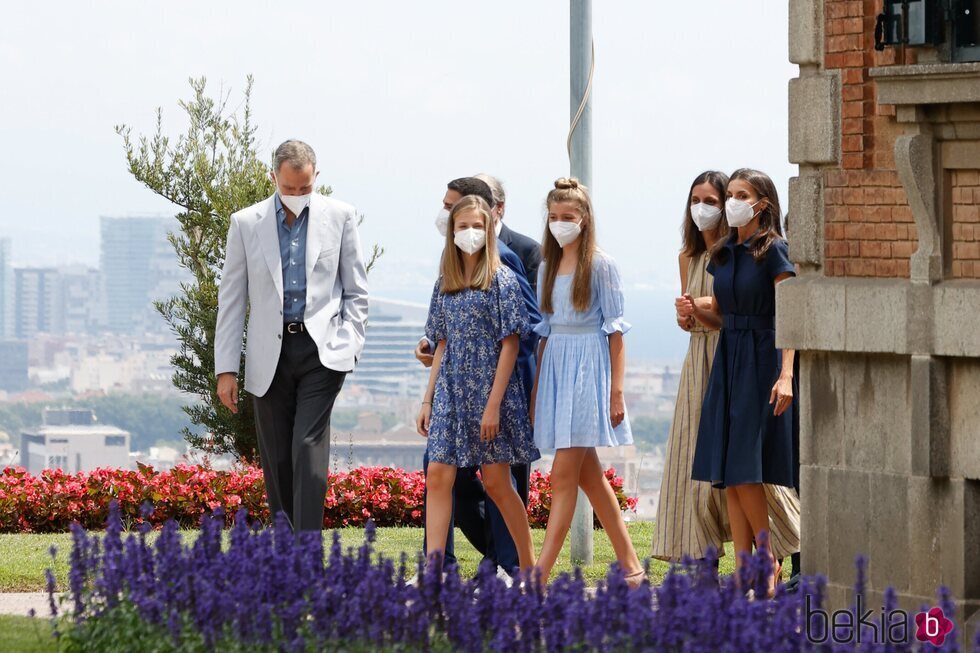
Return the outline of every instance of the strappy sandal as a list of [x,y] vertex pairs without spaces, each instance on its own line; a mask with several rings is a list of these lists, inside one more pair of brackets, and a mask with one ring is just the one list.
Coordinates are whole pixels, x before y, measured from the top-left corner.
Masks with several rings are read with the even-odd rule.
[[625,576],[624,579],[630,589],[637,589],[648,579],[645,570],[641,570]]

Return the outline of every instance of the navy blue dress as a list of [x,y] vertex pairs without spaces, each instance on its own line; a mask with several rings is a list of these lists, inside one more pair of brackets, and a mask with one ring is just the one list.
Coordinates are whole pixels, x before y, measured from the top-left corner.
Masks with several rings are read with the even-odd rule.
[[798,394],[795,390],[792,405],[778,417],[773,415],[774,405],[769,404],[771,391],[781,372],[782,352],[775,347],[775,278],[782,273],[796,273],[788,257],[788,245],[782,238],[772,243],[763,261],[757,263],[749,249],[753,236],[740,245],[735,233],[720,252],[720,263],[709,263],[707,269],[714,277],[714,292],[723,322],[703,405],[692,471],[692,479],[709,482],[716,488],[743,484],[764,483],[793,487],[796,470],[794,451],[794,415],[798,410]]

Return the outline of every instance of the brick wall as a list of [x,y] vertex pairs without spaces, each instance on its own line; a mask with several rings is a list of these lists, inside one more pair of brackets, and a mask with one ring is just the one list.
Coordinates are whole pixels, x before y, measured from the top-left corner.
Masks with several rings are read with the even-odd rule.
[[914,62],[914,52],[889,48],[877,53],[873,48],[874,18],[880,10],[880,0],[827,0],[824,5],[825,25],[824,67],[828,70],[839,70],[842,96],[841,117],[841,163],[839,168],[826,170],[824,175],[825,231],[824,273],[829,276],[909,277],[909,257],[916,247],[916,230],[906,196],[895,170],[894,142],[903,129],[896,123],[894,106],[878,106],[874,86],[868,75],[869,67]]
[[914,250],[915,226],[896,172],[892,170],[830,170],[825,173],[825,273],[830,276],[909,277],[909,257]]
[[951,230],[952,242],[951,253],[952,257],[950,274],[951,278],[980,278],[980,170],[952,170],[949,175],[951,204]]

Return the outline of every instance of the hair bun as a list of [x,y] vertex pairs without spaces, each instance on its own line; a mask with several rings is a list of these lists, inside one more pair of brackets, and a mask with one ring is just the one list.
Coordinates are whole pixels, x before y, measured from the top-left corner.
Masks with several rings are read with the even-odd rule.
[[557,179],[554,183],[555,188],[563,190],[566,189],[576,189],[580,186],[579,182],[576,178],[572,177],[569,178],[564,177]]

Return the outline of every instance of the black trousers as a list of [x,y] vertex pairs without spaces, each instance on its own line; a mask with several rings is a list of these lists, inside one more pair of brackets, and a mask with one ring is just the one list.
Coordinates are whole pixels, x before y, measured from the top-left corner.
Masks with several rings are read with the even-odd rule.
[[322,529],[328,470],[330,438],[330,419],[334,402],[344,383],[346,373],[328,369],[321,364],[316,345],[307,332],[291,334],[284,332],[281,354],[272,384],[264,397],[253,397],[259,448],[269,506],[272,516],[284,511],[292,528],[298,531],[318,531]]

